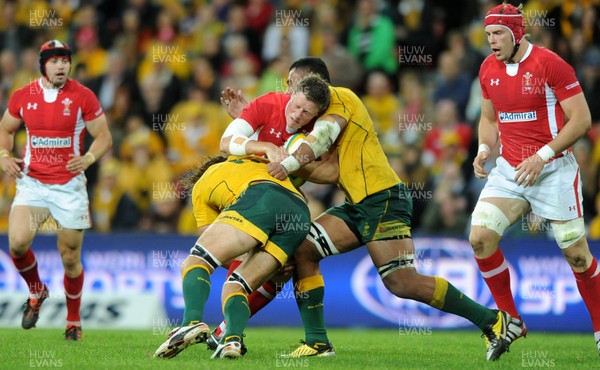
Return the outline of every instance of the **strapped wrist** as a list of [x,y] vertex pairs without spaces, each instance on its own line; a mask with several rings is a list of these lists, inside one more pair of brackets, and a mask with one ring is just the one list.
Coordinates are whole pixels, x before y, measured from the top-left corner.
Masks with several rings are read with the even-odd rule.
[[287,172],[289,174],[298,170],[301,166],[299,161],[293,156],[290,156],[286,158],[281,162],[280,163],[284,168]]
[[0,149],[0,158],[10,157],[8,156],[10,156],[10,152],[6,149],[2,149],[1,151]]
[[546,162],[551,158],[555,156],[556,154],[552,148],[547,145],[544,146],[538,150],[536,154],[540,156],[544,162]]
[[89,151],[85,153],[84,156],[83,156],[88,164],[88,165],[92,165],[96,160],[96,158],[94,154],[91,152]]
[[487,144],[483,143],[481,145],[480,143],[477,154],[482,153],[480,152],[485,152],[489,153],[491,152],[490,148]]

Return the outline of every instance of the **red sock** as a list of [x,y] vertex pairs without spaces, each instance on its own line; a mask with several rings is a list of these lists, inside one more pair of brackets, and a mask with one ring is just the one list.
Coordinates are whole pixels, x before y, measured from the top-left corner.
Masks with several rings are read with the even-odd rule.
[[248,301],[250,309],[251,315],[252,316],[269,303],[274,299],[281,289],[281,284],[277,284],[270,280],[267,280],[260,288],[255,291],[248,297]]
[[84,278],[84,274],[83,269],[79,276],[73,278],[69,277],[65,274],[64,277],[64,283],[66,300],[67,308],[67,323],[80,323],[80,307]]
[[513,317],[520,318],[516,308],[511,289],[511,282],[509,270],[504,257],[499,247],[492,255],[484,259],[475,258],[482,275],[488,286],[499,309],[507,312]]
[[16,268],[27,284],[29,291],[32,295],[37,294],[42,292],[44,288],[44,284],[41,281],[39,276],[37,262],[33,252],[30,247],[25,254],[19,257],[14,256],[11,252],[11,257]]
[[591,265],[585,272],[574,272],[578,289],[590,314],[594,330],[594,332],[600,331],[600,300],[597,298],[600,297],[600,270],[597,261],[594,257]]
[[241,265],[243,261],[237,260],[233,260],[232,262],[231,260],[230,266],[227,273],[226,278],[227,279],[232,273],[235,269]]

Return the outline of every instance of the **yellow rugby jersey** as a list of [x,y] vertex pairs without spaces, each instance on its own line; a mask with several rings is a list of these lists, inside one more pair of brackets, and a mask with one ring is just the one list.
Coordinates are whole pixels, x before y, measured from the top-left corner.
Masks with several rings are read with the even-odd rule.
[[347,88],[335,87],[330,87],[331,97],[331,103],[328,109],[324,114],[332,114],[339,115],[347,121],[347,126],[340,134],[336,142],[340,172],[338,186],[345,194],[347,199],[353,203],[358,203],[368,196],[380,191],[391,187],[400,183],[400,179],[389,164],[377,137],[373,123],[366,108],[357,95]]
[[217,218],[222,209],[234,203],[237,199],[254,181],[270,181],[283,187],[304,199],[300,192],[295,188],[288,178],[283,181],[278,180],[269,174],[266,165],[267,159],[255,156],[231,156],[224,162],[212,165],[195,184],[192,191],[193,212],[198,228],[210,224]]

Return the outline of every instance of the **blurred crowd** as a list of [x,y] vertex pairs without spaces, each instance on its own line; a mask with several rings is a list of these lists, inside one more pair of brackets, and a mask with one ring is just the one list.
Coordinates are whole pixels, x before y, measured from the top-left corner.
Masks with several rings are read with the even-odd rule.
[[[14,1],[0,0],[2,12],[0,23],[0,107],[3,111],[12,92],[39,77],[38,49],[48,39],[66,40],[74,51],[71,76],[95,91],[107,115],[114,141],[114,149],[86,172],[95,232],[137,231],[195,233],[196,229],[190,208],[190,199],[179,183],[186,171],[218,152],[220,135],[231,120],[219,103],[220,91],[227,86],[241,90],[249,100],[269,91],[285,91],[288,67],[297,57],[320,56],[328,65],[334,85],[353,88],[369,110],[390,162],[413,195],[415,233],[465,236],[470,215],[484,182],[473,177],[472,161],[477,149],[477,128],[481,97],[478,76],[479,65],[490,52],[483,28],[483,16],[500,1],[470,0],[447,1],[439,0],[181,0],[88,0]],[[581,168],[585,215],[590,238],[600,238],[600,0],[531,0],[523,2],[531,42],[555,51],[575,68],[591,109],[594,128],[573,148]],[[344,199],[334,186],[306,184],[302,189],[308,194],[313,215]],[[5,231],[14,190],[14,180],[4,175],[0,184],[0,231]],[[548,222],[531,214],[508,231],[513,235],[545,235]],[[23,130],[15,136],[14,156],[21,156],[27,139]]]

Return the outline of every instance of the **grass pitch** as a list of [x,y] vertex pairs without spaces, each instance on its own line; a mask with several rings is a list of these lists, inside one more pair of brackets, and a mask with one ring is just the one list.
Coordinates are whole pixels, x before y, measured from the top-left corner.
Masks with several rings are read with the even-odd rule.
[[63,341],[63,331],[56,329],[0,329],[2,347],[0,358],[0,369],[56,368],[73,369],[242,369],[247,370],[289,368],[351,369],[511,369],[534,368],[577,369],[600,368],[600,357],[596,350],[592,334],[563,334],[530,332],[527,338],[518,340],[499,361],[491,363],[485,360],[484,342],[478,331],[445,331],[433,330],[421,331],[329,329],[329,336],[336,349],[336,357],[320,358],[282,359],[277,357],[294,349],[303,335],[302,328],[263,328],[249,327],[246,332],[245,342],[248,347],[248,354],[239,360],[210,360],[212,352],[207,350],[205,344],[194,345],[183,351],[178,357],[168,360],[152,358],[154,351],[166,338],[163,332],[157,333],[150,330],[84,330],[84,341],[77,343]]

